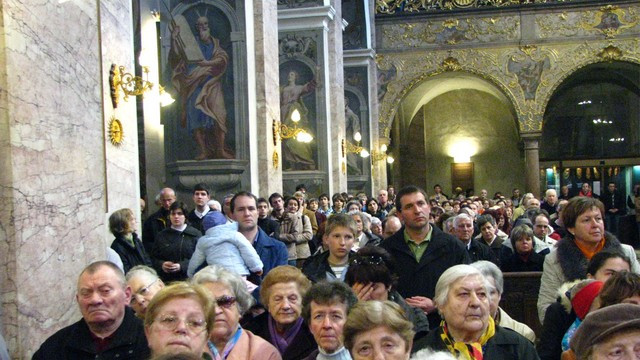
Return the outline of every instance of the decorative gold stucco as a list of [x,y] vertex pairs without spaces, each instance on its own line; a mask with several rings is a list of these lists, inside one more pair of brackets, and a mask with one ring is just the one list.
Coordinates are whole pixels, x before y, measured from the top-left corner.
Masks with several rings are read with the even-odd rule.
[[[561,12],[530,15],[535,17],[536,33],[540,40],[544,35],[558,37],[565,36],[564,41],[544,42],[535,40],[519,45],[506,42],[496,43],[491,47],[477,40],[467,48],[444,45],[426,52],[409,49],[413,47],[426,48],[435,44],[426,42],[413,46],[415,38],[408,34],[407,29],[418,24],[387,25],[383,26],[383,37],[400,39],[407,47],[402,51],[380,51],[377,58],[380,71],[395,69],[394,78],[387,79],[384,95],[380,100],[380,134],[385,137],[389,136],[391,124],[403,99],[421,83],[436,75],[459,72],[474,74],[498,87],[511,102],[518,120],[518,129],[521,135],[529,133],[541,133],[543,117],[548,102],[555,89],[572,73],[589,64],[605,61],[625,61],[640,64],[640,28],[637,24],[640,5],[623,8],[611,7],[577,9]],[[612,27],[597,27],[608,14],[615,14],[619,22]],[[459,23],[484,23],[487,18],[459,18]],[[447,20],[442,21],[438,31],[457,24]],[[421,34],[422,39],[430,39],[438,34]],[[504,18],[496,17],[492,17],[499,23]],[[558,29],[551,34],[554,26]],[[512,14],[504,16],[512,18]]]

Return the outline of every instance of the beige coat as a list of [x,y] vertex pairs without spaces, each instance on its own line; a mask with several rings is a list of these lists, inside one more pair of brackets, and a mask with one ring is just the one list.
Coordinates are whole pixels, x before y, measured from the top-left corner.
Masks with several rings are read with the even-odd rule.
[[533,330],[525,324],[517,321],[511,318],[504,310],[499,307],[498,310],[499,315],[498,318],[499,320],[496,324],[504,328],[507,328],[513,330],[523,336],[535,344],[536,336]]
[[281,355],[275,347],[260,337],[245,329],[244,328],[238,341],[229,354],[226,360],[282,360]]

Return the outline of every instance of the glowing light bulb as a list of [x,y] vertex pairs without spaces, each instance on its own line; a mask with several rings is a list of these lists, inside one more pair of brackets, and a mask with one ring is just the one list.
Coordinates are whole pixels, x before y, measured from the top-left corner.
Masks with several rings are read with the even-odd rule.
[[301,117],[300,113],[298,109],[296,109],[292,112],[291,116],[291,120],[296,123],[300,121]]

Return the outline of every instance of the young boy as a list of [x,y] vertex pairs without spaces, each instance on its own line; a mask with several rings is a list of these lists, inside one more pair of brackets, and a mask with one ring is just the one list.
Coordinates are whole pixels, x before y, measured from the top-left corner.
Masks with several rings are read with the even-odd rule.
[[352,217],[346,214],[335,214],[327,219],[323,238],[323,247],[328,250],[307,259],[302,269],[303,272],[311,281],[316,282],[323,280],[339,280],[343,282],[350,256],[355,253],[351,251],[354,244],[357,231],[357,226]]

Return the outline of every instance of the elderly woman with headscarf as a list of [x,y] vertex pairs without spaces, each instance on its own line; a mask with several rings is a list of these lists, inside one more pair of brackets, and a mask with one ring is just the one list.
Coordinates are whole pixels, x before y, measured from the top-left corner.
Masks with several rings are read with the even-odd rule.
[[414,351],[426,347],[430,347],[436,350],[447,350],[459,359],[481,359],[502,360],[506,359],[535,360],[539,358],[532,343],[518,333],[495,324],[494,320],[490,315],[490,297],[493,287],[479,270],[469,265],[456,265],[443,272],[436,285],[434,301],[443,320],[440,326],[431,332],[414,346]]
[[192,280],[196,284],[201,285],[208,290],[216,303],[215,320],[210,332],[208,347],[215,360],[221,359],[232,360],[278,360],[282,358],[276,349],[266,341],[240,326],[239,321],[242,315],[249,310],[254,301],[253,297],[249,294],[244,280],[238,275],[230,272],[219,266],[211,265],[197,272]]
[[556,300],[556,292],[564,282],[585,278],[587,274],[588,261],[596,254],[605,249],[620,251],[631,260],[631,272],[640,273],[640,269],[634,249],[630,246],[620,243],[615,236],[605,231],[604,226],[604,204],[596,199],[588,197],[573,197],[562,212],[562,222],[567,230],[567,235],[557,243],[557,247],[545,258],[537,305],[539,318],[543,324],[546,308]]
[[311,287],[311,283],[305,275],[295,267],[286,265],[274,268],[263,279],[260,290],[260,298],[267,311],[251,320],[245,327],[275,346],[285,360],[295,360],[304,358],[318,348],[313,336],[301,315],[302,309],[302,300],[307,291]]
[[208,334],[213,329],[215,321],[215,307],[206,290],[200,286],[181,282],[177,282],[160,290],[150,303],[145,318],[145,333],[153,356],[155,357],[166,354],[174,354],[186,352],[193,354],[201,358],[208,358],[203,356],[207,351]]

